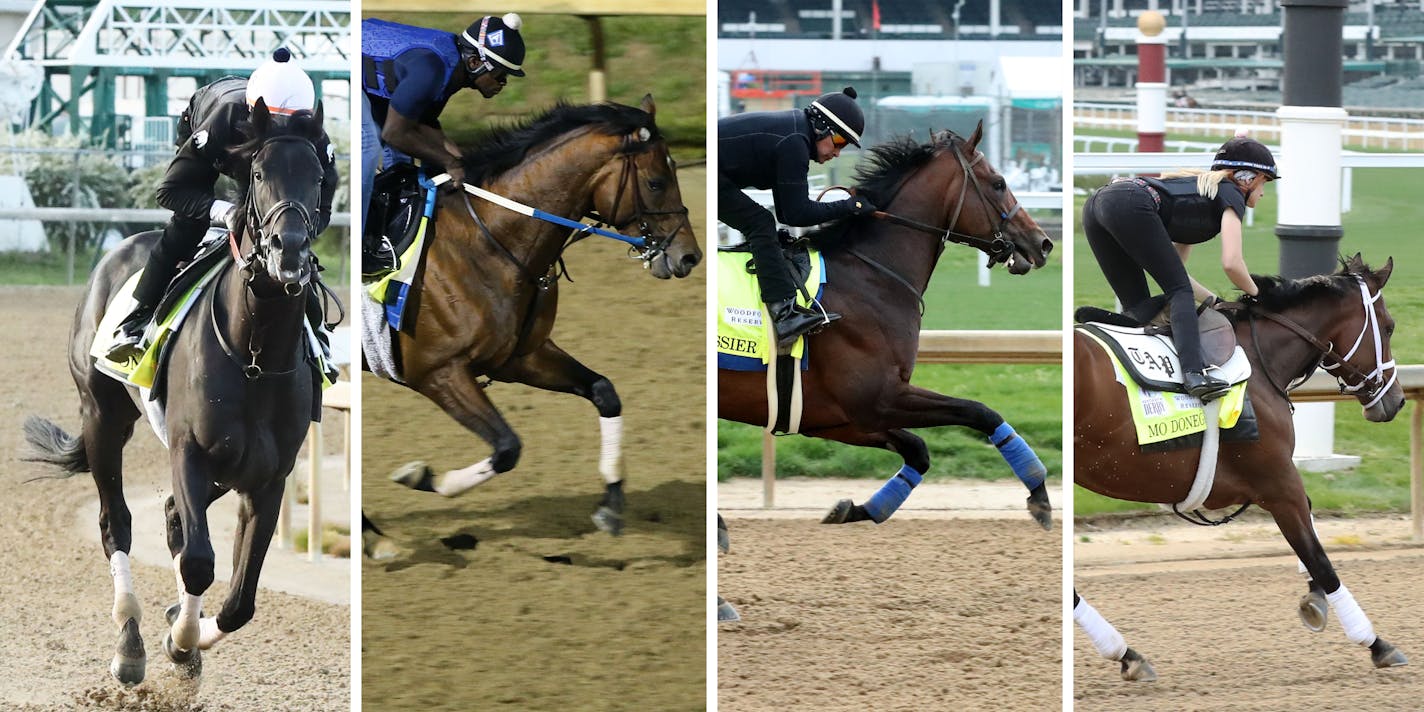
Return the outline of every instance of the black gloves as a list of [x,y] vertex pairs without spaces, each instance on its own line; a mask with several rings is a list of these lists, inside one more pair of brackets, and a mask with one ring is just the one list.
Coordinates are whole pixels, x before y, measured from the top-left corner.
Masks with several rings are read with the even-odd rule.
[[865,197],[855,196],[846,201],[850,208],[850,215],[859,216],[870,215],[879,209]]

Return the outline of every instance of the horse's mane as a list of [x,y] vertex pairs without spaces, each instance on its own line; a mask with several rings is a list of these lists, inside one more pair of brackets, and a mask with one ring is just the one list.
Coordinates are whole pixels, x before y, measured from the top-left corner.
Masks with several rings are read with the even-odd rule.
[[[463,161],[467,182],[478,185],[495,178],[523,162],[530,150],[559,136],[578,129],[589,127],[605,135],[631,134],[641,128],[648,129],[653,140],[659,137],[653,117],[641,109],[614,103],[574,105],[561,101],[541,115],[511,125],[487,129],[476,141],[474,146],[465,150]],[[645,146],[647,142],[640,142],[636,147]]]
[[1270,311],[1281,311],[1327,297],[1341,297],[1355,290],[1356,278],[1369,277],[1374,272],[1367,264],[1357,259],[1347,260],[1339,257],[1340,270],[1333,274],[1290,279],[1272,275],[1251,275],[1260,292],[1258,296],[1261,306]]
[[[941,150],[954,147],[965,139],[947,130],[942,137],[924,145],[907,136],[897,137],[888,142],[870,148],[864,161],[858,165],[855,174],[855,192],[879,206],[887,204],[903,180],[909,175],[925,165]],[[847,247],[855,235],[848,228],[866,219],[852,217],[838,220],[807,235],[812,246],[823,251],[831,252]]]

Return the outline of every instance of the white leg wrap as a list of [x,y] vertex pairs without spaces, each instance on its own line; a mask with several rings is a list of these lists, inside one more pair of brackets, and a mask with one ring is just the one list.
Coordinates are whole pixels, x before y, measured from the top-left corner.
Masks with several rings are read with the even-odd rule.
[[171,627],[171,634],[175,645],[181,650],[191,650],[197,645],[199,637],[199,623],[201,611],[202,597],[190,595],[185,593],[182,597],[180,610]]
[[443,496],[451,497],[461,494],[475,486],[489,480],[497,474],[491,465],[491,460],[487,458],[466,468],[450,471],[439,477],[433,485],[434,490]]
[[1073,609],[1073,619],[1090,638],[1097,651],[1108,660],[1120,661],[1127,649],[1124,637],[1085,600],[1080,597],[1078,604]]
[[111,611],[111,616],[115,623],[121,627],[131,618],[137,621],[141,621],[141,607],[134,592],[130,561],[127,553],[120,551],[114,553],[110,560],[110,570],[114,588],[114,601]]
[[612,484],[623,480],[625,473],[625,467],[622,455],[622,437],[623,427],[621,415],[609,418],[600,417],[601,445],[599,468],[600,472],[606,483]]
[[1334,610],[1344,630],[1347,639],[1355,643],[1366,646],[1372,645],[1377,640],[1372,624],[1347,588],[1343,584],[1334,592],[1326,594],[1326,598]]
[[228,634],[219,629],[215,617],[203,617],[199,622],[199,631],[198,648],[202,650],[208,650],[221,640]]

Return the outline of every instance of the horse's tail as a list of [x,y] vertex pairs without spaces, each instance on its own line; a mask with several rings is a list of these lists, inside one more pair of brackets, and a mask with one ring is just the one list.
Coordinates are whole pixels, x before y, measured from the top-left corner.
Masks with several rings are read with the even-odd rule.
[[65,472],[57,477],[67,477],[90,470],[83,438],[71,436],[58,426],[48,420],[35,416],[31,416],[26,419],[23,427],[26,439],[34,450],[20,459],[27,461],[42,462],[58,466]]

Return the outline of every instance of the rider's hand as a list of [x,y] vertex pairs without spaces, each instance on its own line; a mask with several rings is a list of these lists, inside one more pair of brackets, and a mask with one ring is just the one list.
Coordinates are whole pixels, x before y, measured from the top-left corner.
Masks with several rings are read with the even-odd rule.
[[1243,293],[1240,299],[1241,303],[1248,306],[1254,306],[1259,305],[1260,301],[1258,295],[1248,294]]
[[874,204],[864,197],[857,196],[849,199],[847,202],[850,208],[850,215],[859,216],[869,215],[879,210]]
[[221,200],[214,200],[210,208],[209,216],[211,221],[221,223],[230,231],[235,229],[234,225],[237,214],[237,210],[235,205],[229,202]]
[[450,177],[449,181],[442,186],[446,190],[450,192],[457,192],[463,190],[463,183],[465,175],[463,167],[457,162],[446,167],[446,172]]

